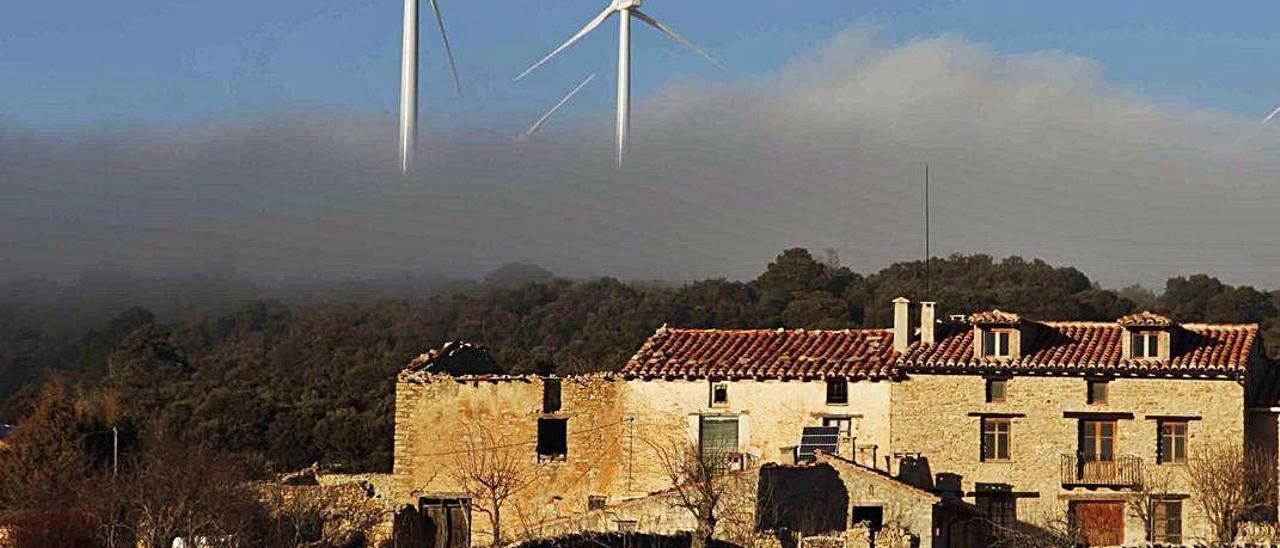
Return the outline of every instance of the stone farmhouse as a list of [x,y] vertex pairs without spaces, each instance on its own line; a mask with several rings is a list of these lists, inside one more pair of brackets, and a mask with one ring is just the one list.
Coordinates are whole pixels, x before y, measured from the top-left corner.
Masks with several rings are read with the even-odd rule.
[[[997,310],[939,321],[932,302],[915,309],[899,298],[892,328],[847,330],[738,330],[661,328],[615,372],[561,378],[501,375],[481,347],[455,343],[411,361],[397,381],[393,480],[400,500],[429,522],[438,547],[490,543],[496,532],[503,539],[547,538],[582,531],[669,534],[692,531],[699,525],[680,502],[669,464],[678,451],[727,457],[735,471],[723,478],[745,497],[739,506],[762,515],[760,496],[782,501],[770,515],[722,516],[717,536],[733,542],[768,529],[784,528],[804,534],[885,534],[892,529],[917,546],[982,546],[993,528],[1046,527],[1065,520],[1095,546],[1154,541],[1176,545],[1214,537],[1187,477],[1187,463],[1207,448],[1257,446],[1274,464],[1277,444],[1276,376],[1264,358],[1257,325],[1179,324],[1149,311],[1108,322],[1035,321]],[[1147,511],[1135,512],[1131,503],[1143,494]],[[460,375],[452,363],[474,364]]]

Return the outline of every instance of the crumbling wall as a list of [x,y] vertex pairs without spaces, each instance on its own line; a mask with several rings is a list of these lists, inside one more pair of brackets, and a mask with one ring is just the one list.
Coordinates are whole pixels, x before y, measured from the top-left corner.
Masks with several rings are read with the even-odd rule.
[[[543,379],[534,376],[520,377],[459,378],[406,372],[397,385],[394,474],[403,503],[414,504],[422,496],[468,496],[458,474],[466,459],[477,458],[466,450],[470,439],[472,447],[492,446],[492,451],[515,458],[522,486],[502,510],[503,537],[518,537],[546,521],[587,510],[591,496],[616,501],[627,492],[627,465],[633,445],[623,401],[623,381],[606,375],[588,375],[561,380],[561,410],[551,414],[543,413]],[[565,419],[567,451],[561,460],[540,459],[537,450],[539,418]],[[493,536],[481,500],[473,500],[473,543],[486,545]]]

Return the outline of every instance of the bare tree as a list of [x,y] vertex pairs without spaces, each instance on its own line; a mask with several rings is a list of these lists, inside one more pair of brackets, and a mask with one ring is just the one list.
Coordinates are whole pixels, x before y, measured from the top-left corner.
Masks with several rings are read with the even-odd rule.
[[320,485],[286,485],[280,481],[264,486],[262,494],[271,521],[273,538],[279,546],[300,546],[324,541],[333,546],[354,545],[359,538],[368,539],[372,530],[385,518],[386,510],[372,500],[367,487],[356,483],[326,486]]
[[1012,523],[999,523],[988,518],[982,518],[991,535],[990,546],[1000,548],[1076,548],[1082,545],[1082,535],[1079,524],[1071,517],[1070,509],[1063,505],[1025,520]]
[[1149,541],[1153,540],[1155,536],[1155,505],[1162,500],[1167,500],[1172,492],[1172,480],[1169,475],[1158,470],[1154,470],[1150,467],[1146,467],[1143,471],[1141,484],[1128,493],[1126,500],[1126,506],[1130,514],[1142,521],[1144,525],[1145,538]]
[[502,542],[502,523],[503,509],[517,492],[532,483],[534,475],[529,463],[530,457],[526,452],[527,447],[520,444],[500,444],[490,430],[474,424],[464,425],[462,436],[457,439],[458,448],[454,456],[453,478],[463,491],[475,501],[474,508],[489,517],[492,533],[492,546],[500,546]]
[[175,537],[198,539],[207,544],[229,547],[250,546],[252,533],[261,509],[258,499],[248,488],[239,466],[227,456],[197,445],[186,443],[158,435],[149,445],[145,462],[128,480],[125,497],[136,518],[136,537],[139,545],[151,548],[168,548]]
[[693,534],[691,548],[707,548],[722,517],[722,510],[726,502],[728,482],[721,479],[733,469],[734,454],[709,447],[700,447],[687,440],[673,440],[668,442],[648,442],[655,455],[658,468],[670,483],[677,506],[688,510],[695,519],[696,528]]
[[1208,446],[1189,459],[1187,469],[1188,480],[1195,495],[1195,499],[1213,528],[1216,540],[1221,543],[1230,543],[1235,540],[1243,524],[1253,518],[1267,515],[1275,503],[1276,478],[1265,452],[1225,444]]

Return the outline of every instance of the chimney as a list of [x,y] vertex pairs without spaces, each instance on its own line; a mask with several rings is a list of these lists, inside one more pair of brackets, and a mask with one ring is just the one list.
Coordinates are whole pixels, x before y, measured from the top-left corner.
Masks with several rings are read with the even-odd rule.
[[936,328],[935,310],[936,302],[921,302],[921,330],[920,328],[922,344],[932,344],[936,342],[935,334]]
[[894,350],[899,353],[904,353],[909,345],[911,332],[910,328],[909,313],[909,307],[910,301],[904,297],[898,297],[893,300],[894,306],[893,341]]

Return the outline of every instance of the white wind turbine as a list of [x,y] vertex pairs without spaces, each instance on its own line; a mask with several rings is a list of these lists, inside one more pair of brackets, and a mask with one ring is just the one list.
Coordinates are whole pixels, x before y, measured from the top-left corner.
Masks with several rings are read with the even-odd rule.
[[616,12],[619,16],[618,80],[617,85],[617,127],[616,131],[617,161],[620,166],[628,146],[630,127],[630,20],[633,16],[670,37],[722,69],[722,65],[707,53],[690,42],[667,26],[639,10],[643,0],[611,0],[610,4],[599,14],[565,42],[514,79],[518,81],[545,63],[599,26]]
[[549,110],[545,113],[531,126],[522,134],[516,140],[526,140],[539,130],[553,115],[596,77],[596,74],[592,73],[561,99]]
[[1270,113],[1261,123],[1266,124],[1278,115],[1280,115],[1280,107],[1278,107]]
[[[418,70],[419,36],[419,22],[418,9],[420,0],[404,0],[400,124],[400,154],[402,173],[408,174],[413,167],[417,136],[418,100],[419,85]],[[456,64],[437,0],[430,0],[430,4],[436,18],[450,66],[455,90],[460,93],[461,89]]]

